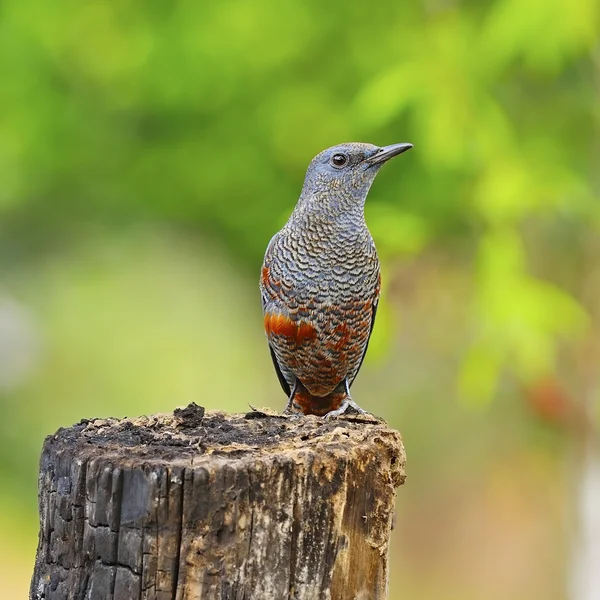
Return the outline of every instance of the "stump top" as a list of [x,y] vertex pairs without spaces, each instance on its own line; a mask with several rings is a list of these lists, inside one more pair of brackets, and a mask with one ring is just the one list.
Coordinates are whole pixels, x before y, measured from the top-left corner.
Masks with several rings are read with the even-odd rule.
[[329,420],[311,416],[290,417],[256,410],[245,414],[230,414],[219,411],[207,411],[193,403],[185,408],[176,410],[172,413],[121,419],[109,418],[83,420],[70,428],[60,428],[45,444],[74,452],[81,459],[98,457],[119,459],[120,463],[131,461],[148,463],[165,462],[186,466],[218,458],[240,460],[300,452],[323,451],[342,451],[346,448],[358,449],[376,444],[392,457],[392,463],[396,469],[396,486],[403,482],[405,457],[400,434],[386,425],[385,421],[369,416],[344,416]]

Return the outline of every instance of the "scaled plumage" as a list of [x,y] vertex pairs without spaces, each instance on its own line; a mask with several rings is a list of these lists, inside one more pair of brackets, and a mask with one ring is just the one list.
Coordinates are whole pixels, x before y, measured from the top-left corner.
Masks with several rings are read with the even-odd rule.
[[260,279],[265,331],[279,380],[289,400],[287,409],[312,414],[332,416],[343,413],[349,408],[363,412],[351,399],[349,390],[362,364],[374,323],[380,291],[380,269],[375,245],[364,220],[364,205],[367,194],[378,170],[388,159],[412,147],[409,143],[380,148],[371,144],[351,143],[329,148],[315,157],[309,166],[300,198],[286,225],[273,237],[267,248]]

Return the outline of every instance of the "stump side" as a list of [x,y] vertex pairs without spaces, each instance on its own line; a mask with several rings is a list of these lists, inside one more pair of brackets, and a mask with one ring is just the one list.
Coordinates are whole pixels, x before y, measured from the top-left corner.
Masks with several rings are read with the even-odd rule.
[[316,417],[289,419],[257,412],[237,416],[218,412],[206,414],[197,406],[171,414],[134,419],[86,421],[46,438],[40,465],[40,537],[30,597],[37,600],[106,599],[199,600],[248,599],[385,598],[387,585],[387,554],[396,487],[404,481],[405,457],[400,435],[380,421],[358,417],[327,421]]

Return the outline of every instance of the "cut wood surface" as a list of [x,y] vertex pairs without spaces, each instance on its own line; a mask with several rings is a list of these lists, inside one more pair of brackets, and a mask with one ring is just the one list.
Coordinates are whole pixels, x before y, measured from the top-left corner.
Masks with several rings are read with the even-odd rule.
[[285,417],[256,410],[245,415],[208,412],[193,404],[176,412],[132,419],[88,419],[45,439],[40,465],[39,500],[41,527],[30,598],[36,600],[285,600],[375,600],[387,598],[388,549],[396,489],[404,480],[405,454],[399,434],[371,416],[344,417],[328,420],[316,417]]

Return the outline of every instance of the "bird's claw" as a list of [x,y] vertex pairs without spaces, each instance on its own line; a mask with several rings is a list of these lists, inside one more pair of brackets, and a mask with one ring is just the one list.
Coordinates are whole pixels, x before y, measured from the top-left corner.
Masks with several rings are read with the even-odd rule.
[[369,413],[356,404],[350,397],[346,397],[342,402],[339,408],[329,412],[324,416],[325,419],[329,419],[340,416],[348,412],[352,413],[363,414],[369,414]]

